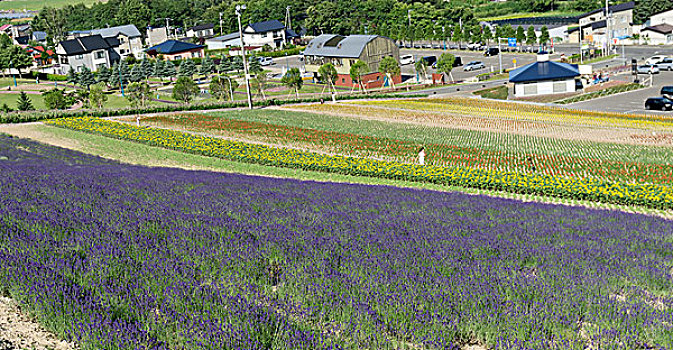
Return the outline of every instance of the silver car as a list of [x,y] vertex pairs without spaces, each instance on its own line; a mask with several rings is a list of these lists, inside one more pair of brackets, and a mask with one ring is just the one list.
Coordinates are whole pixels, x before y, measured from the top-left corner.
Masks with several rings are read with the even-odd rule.
[[673,71],[673,58],[665,58],[665,59],[657,63],[656,64],[657,68],[661,69],[659,70],[664,70]]
[[477,70],[485,68],[485,65],[480,61],[471,61],[464,66],[463,70],[466,71],[470,71]]
[[644,64],[646,65],[641,65],[637,66],[636,70],[637,74],[658,74],[660,69],[656,66],[658,65],[648,64]]

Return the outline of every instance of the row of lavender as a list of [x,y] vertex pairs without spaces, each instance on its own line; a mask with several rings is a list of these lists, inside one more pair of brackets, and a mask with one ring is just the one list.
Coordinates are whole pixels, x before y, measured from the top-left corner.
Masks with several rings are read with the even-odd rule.
[[589,343],[602,349],[673,348],[673,299],[669,293],[673,286],[673,223],[653,217],[540,204],[524,204],[508,200],[460,194],[357,185],[331,184],[131,166],[0,135],[0,290],[23,302],[48,328],[88,349],[236,349],[399,348],[403,347],[452,348],[475,340],[497,349],[584,349]]

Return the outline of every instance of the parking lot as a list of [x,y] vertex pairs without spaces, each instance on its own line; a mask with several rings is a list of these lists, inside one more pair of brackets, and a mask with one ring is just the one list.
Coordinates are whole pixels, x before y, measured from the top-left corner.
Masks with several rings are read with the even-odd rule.
[[[569,107],[574,108],[588,110],[625,113],[638,113],[656,115],[668,115],[673,117],[673,112],[669,111],[664,111],[646,110],[644,106],[645,100],[649,97],[655,97],[660,96],[660,91],[663,86],[668,85],[673,85],[673,72],[666,71],[653,75],[653,83],[652,87],[626,92],[586,101],[570,104]],[[619,76],[620,79],[629,80],[633,77],[632,76]],[[647,75],[639,75],[640,80],[644,79]]]

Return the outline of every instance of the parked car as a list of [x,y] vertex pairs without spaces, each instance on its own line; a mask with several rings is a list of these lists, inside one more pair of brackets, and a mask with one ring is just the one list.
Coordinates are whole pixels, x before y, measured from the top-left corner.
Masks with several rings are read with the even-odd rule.
[[467,45],[467,48],[470,50],[476,50],[480,48],[481,46],[481,44],[479,43],[471,43]]
[[435,56],[425,56],[421,58],[426,62],[427,67],[428,66],[432,66],[436,63],[437,59],[437,57]]
[[453,63],[453,67],[461,66],[463,65],[462,60],[460,56],[455,56],[454,62]]
[[272,58],[270,57],[259,57],[258,59],[261,66],[268,66],[273,64],[274,63]]
[[414,48],[418,49],[422,48],[420,44],[414,44],[413,47]]
[[656,63],[656,65],[660,70],[664,70],[673,71],[673,58],[666,58],[661,61]]
[[454,50],[455,50],[459,49],[459,45],[455,44],[450,44],[449,47],[449,49]]
[[485,65],[480,61],[471,61],[464,66],[463,70],[466,71],[470,71],[477,70],[485,68]]
[[664,60],[668,56],[660,55],[656,55],[646,59],[645,64],[648,65],[652,65]]
[[637,74],[658,74],[659,72],[659,68],[655,65],[651,64],[647,64],[645,65],[641,65],[637,66],[636,70]]
[[404,65],[413,64],[415,63],[415,60],[413,55],[404,55],[400,56],[400,65]]
[[498,55],[500,51],[499,50],[497,47],[491,47],[493,48],[489,48],[484,52],[484,56],[493,56]]
[[663,86],[660,92],[661,96],[671,99],[673,99],[673,86]]
[[432,45],[430,44],[422,44],[422,48],[424,48],[428,49],[432,48]]
[[433,44],[432,47],[434,49],[441,49],[442,47],[441,45],[437,44]]
[[668,111],[673,110],[673,101],[665,97],[651,97],[646,100],[645,105],[645,109],[670,110]]

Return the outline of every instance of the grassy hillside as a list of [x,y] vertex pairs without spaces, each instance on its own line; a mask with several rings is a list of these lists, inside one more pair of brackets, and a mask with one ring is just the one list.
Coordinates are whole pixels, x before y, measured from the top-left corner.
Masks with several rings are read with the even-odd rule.
[[99,1],[95,0],[2,0],[0,3],[0,10],[18,10],[16,11],[25,10],[38,10],[46,6],[49,6],[59,8],[71,4],[84,3],[90,5]]

